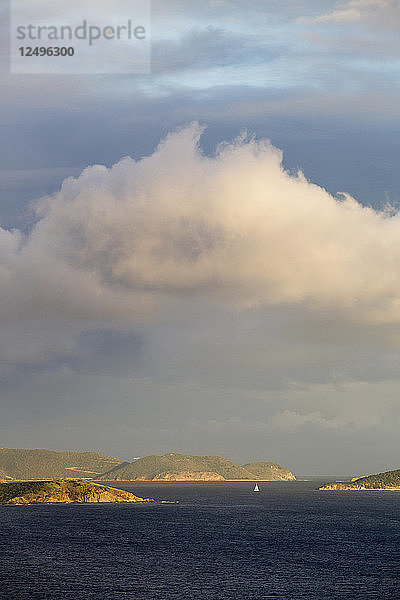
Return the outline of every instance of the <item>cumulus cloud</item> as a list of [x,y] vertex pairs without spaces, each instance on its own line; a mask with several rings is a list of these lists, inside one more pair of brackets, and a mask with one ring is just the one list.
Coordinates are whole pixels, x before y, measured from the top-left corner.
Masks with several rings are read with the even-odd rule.
[[141,318],[153,310],[175,302],[197,299],[240,307],[301,304],[315,308],[338,310],[353,318],[384,322],[398,322],[400,318],[400,216],[377,212],[361,205],[349,196],[337,200],[319,186],[309,183],[301,173],[288,173],[282,166],[282,153],[267,141],[258,141],[242,136],[233,143],[220,145],[214,157],[203,156],[197,145],[203,129],[194,124],[167,136],[152,155],[137,161],[125,157],[110,169],[97,165],[88,168],[77,178],[67,178],[58,193],[40,200],[36,208],[37,222],[28,236],[23,237],[19,231],[0,230],[0,312],[1,316],[20,315],[89,318]]

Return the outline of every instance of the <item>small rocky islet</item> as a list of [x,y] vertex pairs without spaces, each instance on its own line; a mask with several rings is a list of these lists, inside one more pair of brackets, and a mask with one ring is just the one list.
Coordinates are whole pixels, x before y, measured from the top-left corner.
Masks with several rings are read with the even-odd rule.
[[371,490],[380,491],[378,490],[396,491],[400,491],[400,470],[393,470],[371,475],[355,478],[350,481],[340,481],[328,483],[320,487],[319,490],[326,491],[334,490],[343,491],[354,491]]
[[6,482],[0,483],[0,504],[15,505],[40,504],[56,504],[111,503],[141,503],[156,502],[151,499],[145,499],[138,497],[131,493],[126,491],[82,480],[56,480],[52,481]]

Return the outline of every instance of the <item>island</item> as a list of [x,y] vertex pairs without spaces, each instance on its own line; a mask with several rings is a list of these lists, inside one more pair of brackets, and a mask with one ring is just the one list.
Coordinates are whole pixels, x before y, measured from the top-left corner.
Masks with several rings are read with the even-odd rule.
[[291,471],[283,467],[277,463],[271,462],[254,462],[243,465],[243,467],[254,475],[256,479],[267,481],[294,481],[296,478]]
[[392,491],[400,490],[400,470],[393,470],[372,475],[355,478],[347,482],[340,482],[342,481],[328,483],[320,487],[319,490],[359,491],[360,490],[394,490]]
[[141,458],[131,463],[126,463],[116,466],[96,479],[106,481],[234,481],[241,480],[284,481],[295,480],[295,476],[289,471],[276,463],[266,462],[255,462],[246,464],[242,466],[236,464],[230,460],[219,456],[198,456],[182,454],[172,452],[161,456],[157,455],[152,455]]
[[0,448],[0,478],[5,480],[66,479],[96,479],[96,477],[118,465],[125,461],[97,452],[78,452],[66,451],[60,452],[42,449]]
[[78,480],[56,480],[52,481],[40,481],[0,483],[0,504],[16,505],[37,504],[46,504],[61,503],[65,504],[78,503],[127,503],[154,502],[154,500],[140,498],[129,492],[98,484],[86,481]]
[[211,455],[197,456],[172,452],[161,455],[147,455],[128,461],[98,452],[57,451],[41,449],[16,449],[0,448],[0,478],[6,481],[67,480],[71,479],[95,481],[218,481],[240,480],[287,481],[295,480],[293,473],[275,462],[249,462],[243,465],[239,465],[224,457]]

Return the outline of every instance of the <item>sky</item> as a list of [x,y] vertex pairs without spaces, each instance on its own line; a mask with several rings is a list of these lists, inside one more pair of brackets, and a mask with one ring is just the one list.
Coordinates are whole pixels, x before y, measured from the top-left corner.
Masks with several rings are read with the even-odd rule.
[[[398,163],[400,144],[400,0],[153,0],[151,8],[151,70],[149,74],[11,75],[6,51],[0,65],[0,402],[1,447],[97,450],[125,459],[172,451],[196,454],[219,454],[242,464],[256,460],[276,461],[300,475],[357,475],[399,468],[400,380],[400,186]],[[1,45],[7,50],[9,6],[1,3]]]

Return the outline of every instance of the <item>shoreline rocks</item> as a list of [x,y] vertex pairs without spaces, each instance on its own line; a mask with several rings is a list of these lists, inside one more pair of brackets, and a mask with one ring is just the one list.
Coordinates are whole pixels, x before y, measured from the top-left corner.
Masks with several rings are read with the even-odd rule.
[[140,498],[129,492],[91,482],[79,480],[53,480],[49,481],[20,482],[0,483],[0,504],[57,504],[61,503],[65,504],[80,503],[133,503],[154,502],[154,500]]

